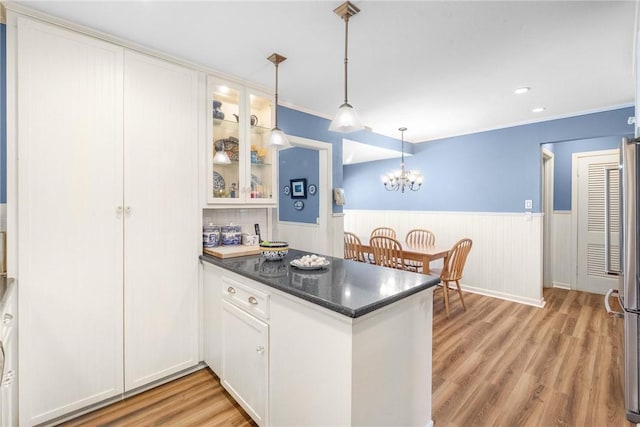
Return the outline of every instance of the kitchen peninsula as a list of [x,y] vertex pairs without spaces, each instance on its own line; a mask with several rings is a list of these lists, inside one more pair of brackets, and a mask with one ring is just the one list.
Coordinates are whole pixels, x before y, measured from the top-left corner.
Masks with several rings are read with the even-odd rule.
[[309,253],[291,249],[283,261],[265,261],[260,255],[223,259],[202,255],[204,298],[204,360],[221,379],[222,384],[260,426],[301,426],[394,425],[426,427],[431,425],[432,305],[434,286],[440,281],[437,277],[384,268],[368,264],[328,257],[330,264],[326,269],[307,271],[290,266],[289,262]]

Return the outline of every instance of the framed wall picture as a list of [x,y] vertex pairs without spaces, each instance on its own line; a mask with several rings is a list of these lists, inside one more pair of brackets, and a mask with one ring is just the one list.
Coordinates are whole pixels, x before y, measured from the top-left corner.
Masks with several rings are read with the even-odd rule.
[[307,178],[300,178],[298,179],[290,179],[291,199],[307,199]]

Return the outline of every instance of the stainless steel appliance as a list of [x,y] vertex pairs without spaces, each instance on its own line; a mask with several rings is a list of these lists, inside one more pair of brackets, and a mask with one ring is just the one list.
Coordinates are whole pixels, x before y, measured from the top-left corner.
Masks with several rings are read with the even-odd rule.
[[[620,168],[621,229],[620,236],[620,271],[611,271],[611,247],[609,238],[611,230],[608,226],[610,222],[607,214],[610,205],[609,200],[605,200],[605,269],[607,274],[619,276],[619,289],[612,289],[605,295],[605,305],[609,315],[624,318],[624,369],[622,374],[624,386],[624,395],[627,420],[636,423],[640,423],[640,359],[639,355],[640,307],[640,278],[638,274],[640,268],[638,232],[640,228],[639,214],[637,193],[640,188],[637,174],[639,158],[638,153],[640,139],[631,140],[624,138],[620,150],[621,157]],[[618,297],[622,312],[613,311],[610,304],[610,299],[613,295]],[[605,182],[610,181],[607,174]],[[605,195],[609,193],[605,187]]]

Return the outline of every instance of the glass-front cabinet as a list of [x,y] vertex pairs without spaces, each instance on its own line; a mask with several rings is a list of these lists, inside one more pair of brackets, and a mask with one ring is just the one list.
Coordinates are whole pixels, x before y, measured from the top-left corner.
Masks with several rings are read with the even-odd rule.
[[266,146],[268,136],[273,124],[273,97],[248,88],[209,76],[207,81],[209,98],[209,115],[211,126],[209,126],[207,197],[207,204],[238,204],[268,206],[275,206],[277,201],[277,192],[275,187],[277,168],[277,151]]

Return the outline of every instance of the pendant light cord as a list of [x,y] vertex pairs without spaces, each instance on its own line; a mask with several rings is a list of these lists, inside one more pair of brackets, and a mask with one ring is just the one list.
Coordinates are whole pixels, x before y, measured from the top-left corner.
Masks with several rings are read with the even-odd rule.
[[275,87],[275,128],[279,129],[278,128],[278,69],[279,64],[277,62],[275,65],[275,74],[276,78]]
[[344,103],[348,105],[347,88],[347,84],[348,80],[347,76],[348,70],[348,29],[349,15],[345,15],[343,18],[345,22],[345,46],[344,69],[344,86],[345,98]]

